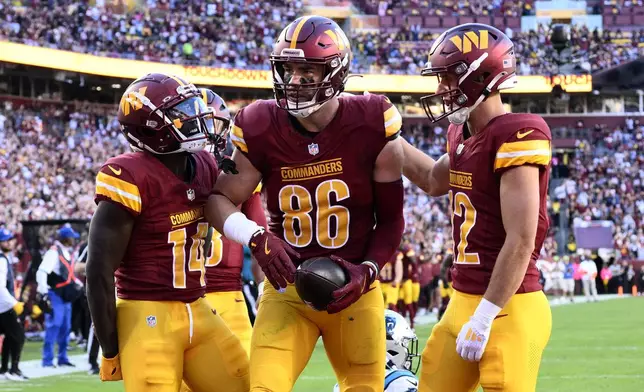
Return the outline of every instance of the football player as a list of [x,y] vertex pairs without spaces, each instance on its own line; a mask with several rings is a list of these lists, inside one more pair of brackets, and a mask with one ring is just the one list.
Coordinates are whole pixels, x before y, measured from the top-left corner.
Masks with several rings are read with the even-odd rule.
[[414,301],[413,276],[417,267],[416,260],[416,255],[409,242],[402,245],[401,250],[403,257],[402,261],[403,269],[402,283],[400,289],[400,300],[402,303],[400,306],[401,314],[405,317],[409,316],[410,324],[413,329],[414,327],[414,323],[415,313],[413,303]]
[[[396,312],[386,309],[385,314],[386,342],[386,372],[384,386],[384,392],[416,392],[418,387],[418,381],[415,375],[418,369],[419,364],[418,357],[418,341],[416,335],[407,322],[406,319]],[[334,388],[334,392],[340,392],[339,386],[337,383]]]
[[[210,135],[220,128],[196,87],[176,75],[148,74],[134,81],[126,90],[120,102],[118,116],[122,132],[135,151],[109,159],[97,174],[95,199],[98,206],[90,224],[87,267],[87,294],[96,334],[104,353],[99,374],[103,381],[124,380],[125,391],[178,391],[183,378],[194,392],[226,391],[247,391],[249,386],[248,358],[238,338],[232,334],[222,319],[204,298],[206,290],[203,245],[209,228],[204,216],[205,203],[213,188],[217,175],[217,165],[212,154],[203,150]],[[114,296],[115,276],[118,301]]]
[[[212,235],[206,262],[206,298],[210,304],[224,320],[233,333],[239,338],[246,352],[249,353],[252,328],[242,289],[241,273],[244,258],[243,247],[239,244],[228,239],[215,230]],[[255,190],[252,196],[241,205],[240,209],[248,217],[263,227],[267,228],[266,217],[263,209],[260,192],[261,188],[261,183]],[[207,105],[212,108],[216,117],[227,124],[230,120],[230,114],[222,98],[211,90],[207,89],[201,89],[202,96]],[[263,282],[264,276],[259,269],[260,276],[255,276],[256,282]],[[215,135],[219,135],[224,132],[216,132]],[[255,268],[253,272],[257,275]]]
[[[399,135],[402,119],[396,108],[382,95],[339,96],[347,81],[352,56],[350,42],[337,24],[326,17],[306,16],[295,20],[280,33],[271,56],[275,99],[257,101],[239,111],[231,131],[231,138],[236,147],[232,157],[239,174],[222,174],[208,203],[206,214],[210,223],[231,240],[248,245],[271,285],[265,285],[254,327],[251,345],[251,391],[289,392],[310,358],[318,338],[322,336],[327,354],[343,390],[382,391],[385,342],[382,323],[384,305],[377,278],[381,267],[388,261],[400,242],[404,226],[403,214],[402,153]],[[325,311],[317,311],[300,300],[293,284],[296,265],[314,256],[329,256],[346,271],[349,282],[333,294],[334,298]],[[249,219],[236,207],[250,196],[261,179],[269,212],[269,231]]]
[[402,261],[403,257],[403,253],[399,251],[396,251],[390,260],[380,271],[380,278],[381,288],[387,308],[393,311],[396,311],[399,296],[400,286],[402,281],[403,269]]
[[454,264],[451,270],[454,292],[443,318],[433,329],[423,354],[420,391],[443,392],[475,391],[480,383],[485,390],[534,392],[542,353],[549,339],[551,328],[550,307],[538,281],[539,276],[535,263],[541,249],[549,224],[546,203],[551,156],[551,133],[545,121],[537,115],[506,113],[499,92],[516,85],[516,64],[513,43],[502,31],[484,24],[463,24],[447,30],[432,44],[427,65],[420,75],[438,77],[437,93],[421,97],[421,103],[433,123],[447,117],[451,123],[447,133],[447,152],[437,162],[405,142],[404,175],[432,196],[448,194],[451,203],[454,246]]
[[440,273],[440,278],[438,282],[439,294],[441,301],[437,317],[439,321],[444,314],[446,310],[454,291],[452,287],[451,268],[453,264],[453,254],[447,254],[443,260],[441,264]]

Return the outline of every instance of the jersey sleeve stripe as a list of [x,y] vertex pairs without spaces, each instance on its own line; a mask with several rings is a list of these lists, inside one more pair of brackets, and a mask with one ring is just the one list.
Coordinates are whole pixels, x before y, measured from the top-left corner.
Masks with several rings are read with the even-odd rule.
[[232,143],[238,148],[245,153],[248,153],[248,149],[244,139],[243,138],[243,132],[241,128],[235,125],[233,125],[230,136]]
[[527,140],[529,141],[513,142],[507,142],[502,144],[499,148],[497,152],[497,157],[499,153],[509,153],[521,151],[542,150],[546,150],[550,151],[550,140]]
[[392,106],[384,112],[384,119],[385,133],[387,138],[392,136],[399,132],[402,126],[402,118],[400,114],[397,109],[393,106]]
[[260,182],[257,186],[255,190],[254,189],[254,193],[260,193],[262,189],[262,183]]
[[497,157],[495,160],[495,170],[515,166],[519,166],[527,164],[532,164],[546,166],[550,163],[551,159],[550,150],[535,150],[533,151],[526,151],[511,153],[497,153]]
[[119,203],[132,210],[140,213],[142,204],[140,194],[137,186],[99,171],[96,182],[96,193],[105,196],[114,201]]

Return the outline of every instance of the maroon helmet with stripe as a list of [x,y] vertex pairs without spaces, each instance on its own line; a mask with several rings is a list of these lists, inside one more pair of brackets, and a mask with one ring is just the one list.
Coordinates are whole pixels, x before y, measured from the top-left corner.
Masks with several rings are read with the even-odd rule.
[[168,154],[188,151],[189,152],[202,150],[206,145],[208,135],[214,133],[214,121],[212,115],[212,110],[208,108],[202,98],[199,90],[192,84],[177,76],[155,73],[151,73],[138,79],[128,86],[120,101],[118,113],[118,120],[121,125],[121,131],[135,150],[143,150],[156,154]]
[[421,71],[421,76],[437,76],[439,84],[436,93],[421,97],[421,103],[428,117],[435,122],[447,117],[453,123],[460,124],[466,122],[471,112],[492,93],[502,90],[512,88],[516,85],[516,62],[513,43],[506,35],[496,28],[484,24],[468,23],[451,28],[439,36],[430,49],[427,66]]
[[[277,105],[297,116],[306,117],[321,107],[324,103],[337,96],[343,91],[348,77],[352,57],[351,44],[342,29],[331,19],[319,16],[304,16],[290,23],[280,34],[274,46],[270,59],[272,68],[274,92]],[[324,70],[321,80],[317,81],[309,80],[302,80],[298,83],[292,83],[292,76],[284,70],[287,63],[312,64],[322,66]]]

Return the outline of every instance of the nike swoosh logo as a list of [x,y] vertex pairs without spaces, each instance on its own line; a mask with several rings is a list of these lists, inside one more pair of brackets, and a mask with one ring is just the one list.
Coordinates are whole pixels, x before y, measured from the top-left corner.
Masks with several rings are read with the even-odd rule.
[[496,316],[495,319],[496,319],[508,316],[508,314],[503,314]]
[[244,302],[244,300],[235,299],[235,302],[239,303],[240,302]]
[[114,168],[110,165],[108,165],[108,167],[115,175],[119,176],[121,174],[122,170],[120,167],[118,170]]
[[264,250],[266,255],[269,255],[270,254],[272,250],[269,250],[268,248],[268,244],[267,242],[269,241],[266,241],[265,244],[265,248]]
[[525,137],[535,131],[533,130],[528,131],[523,133],[522,134],[519,130],[516,135],[518,139],[521,139]]
[[409,383],[413,385],[414,386],[418,386],[418,382],[416,381],[409,380]]

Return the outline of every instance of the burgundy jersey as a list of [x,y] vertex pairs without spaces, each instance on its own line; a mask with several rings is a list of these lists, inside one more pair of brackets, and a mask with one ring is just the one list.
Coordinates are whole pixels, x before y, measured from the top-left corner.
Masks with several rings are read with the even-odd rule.
[[385,265],[380,272],[379,279],[382,283],[392,283],[395,279],[395,267],[398,260],[402,259],[403,255],[401,251],[396,251]]
[[[213,234],[210,252],[206,261],[206,274],[207,292],[241,291],[242,287],[241,273],[243,265],[244,257],[243,246],[235,242],[228,239],[215,230]],[[259,192],[260,185],[256,191],[241,207],[242,212],[250,219],[265,227],[265,217]]]
[[452,221],[455,259],[452,268],[453,287],[459,291],[472,294],[483,294],[487,288],[498,256],[506,237],[502,220],[500,200],[500,179],[505,170],[522,165],[539,166],[540,204],[538,227],[531,259],[523,281],[517,293],[523,293],[541,290],[538,271],[535,265],[549,226],[546,202],[551,156],[551,134],[548,126],[541,117],[529,114],[507,114],[495,118],[478,134],[463,140],[463,126],[450,125],[448,129],[448,152],[450,160],[450,205],[452,209]]
[[416,267],[416,264],[414,260],[415,256],[415,251],[408,246],[402,248],[403,257],[402,261],[403,265],[403,275],[402,280],[404,281],[412,278],[412,276]]
[[338,112],[326,128],[312,137],[296,129],[295,120],[285,111],[277,107],[274,100],[257,101],[239,111],[235,119],[231,138],[237,149],[245,153],[252,164],[261,172],[269,216],[269,230],[292,246],[300,253],[302,259],[293,261],[297,264],[311,257],[335,255],[352,262],[363,262],[375,224],[374,191],[373,171],[377,157],[387,142],[399,135],[402,119],[398,111],[384,96],[378,95],[340,97]]
[[142,152],[128,153],[109,159],[102,167],[97,177],[95,202],[108,201],[120,206],[134,216],[135,222],[125,255],[115,274],[118,298],[139,300],[192,302],[205,294],[204,260],[203,247],[208,228],[204,215],[204,207],[216,181],[217,165],[211,154],[204,151],[192,155],[195,171],[194,179],[188,184],[181,180],[156,158],[150,154]]

